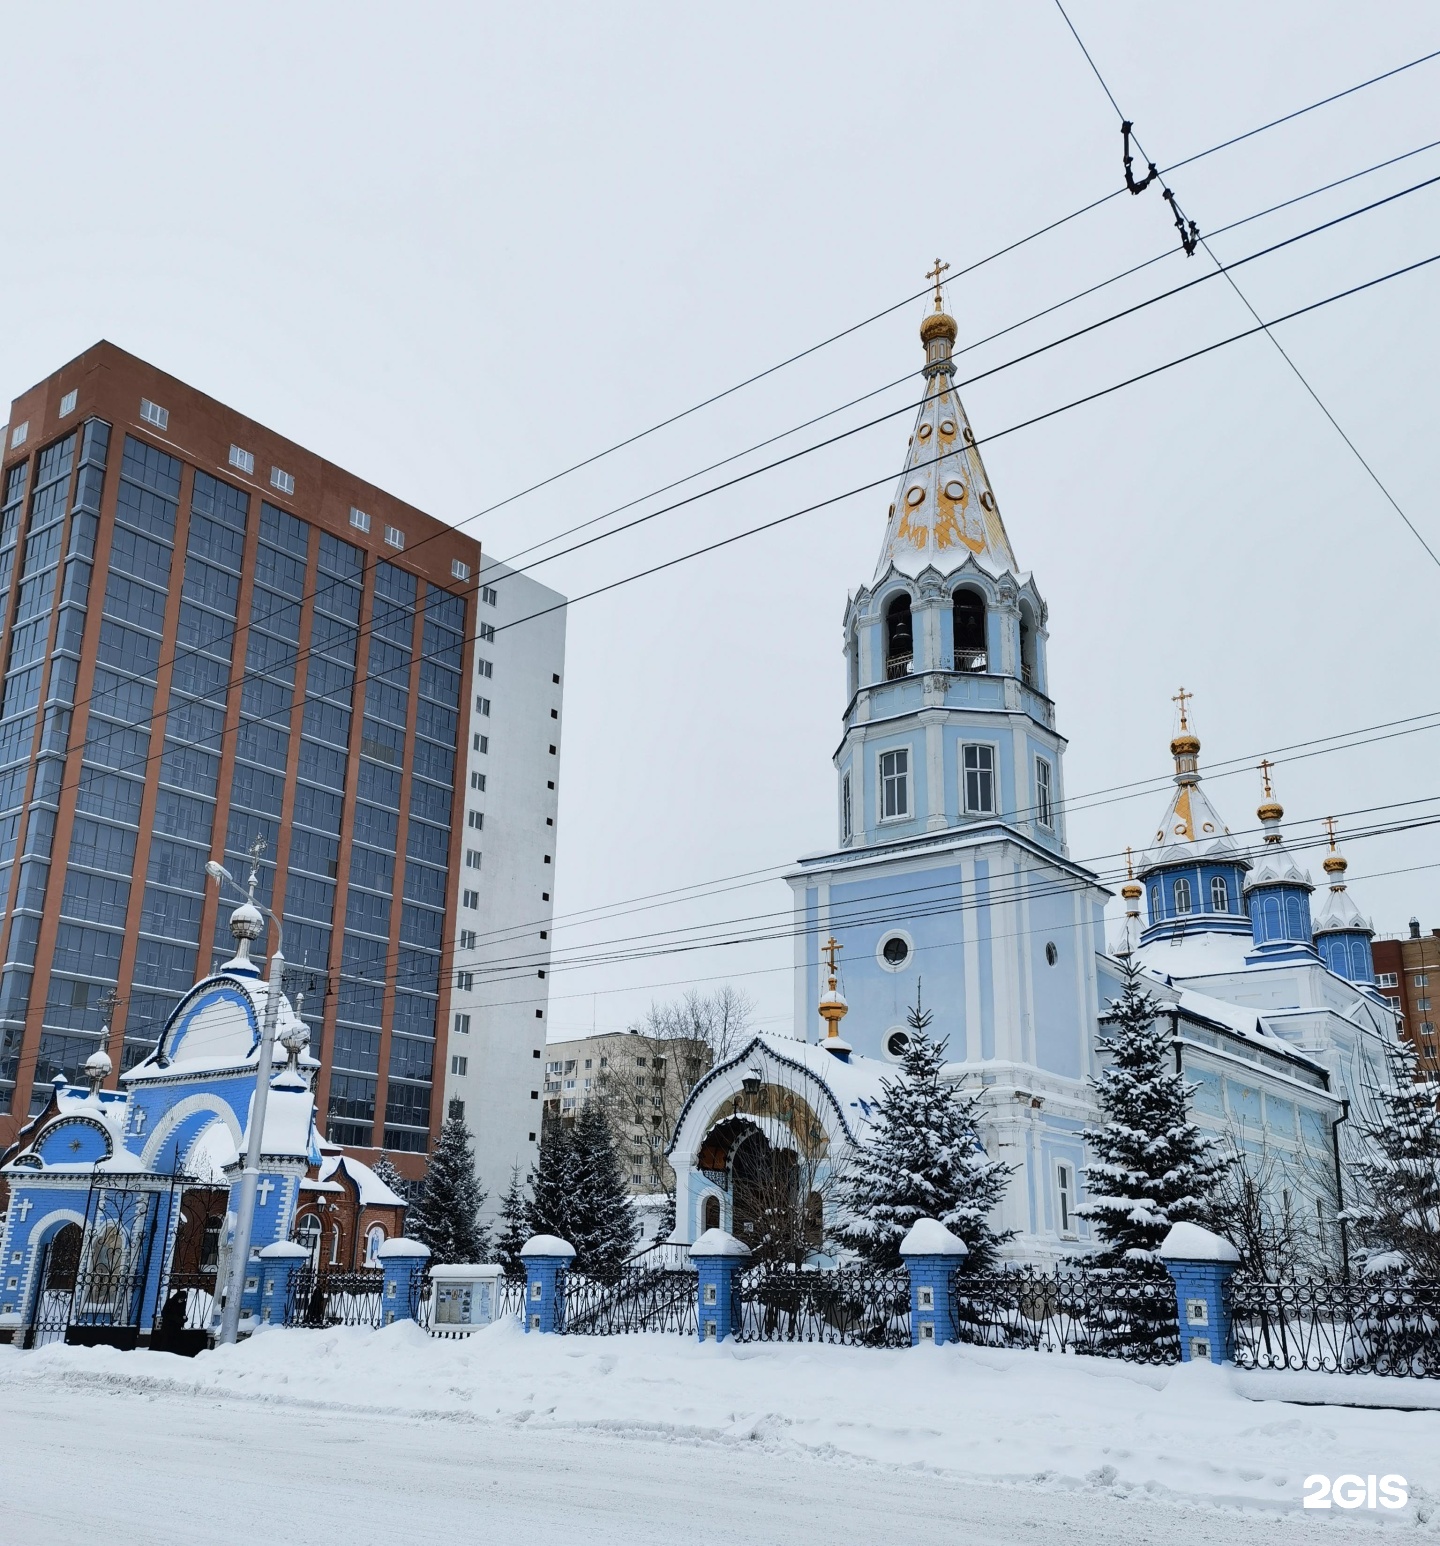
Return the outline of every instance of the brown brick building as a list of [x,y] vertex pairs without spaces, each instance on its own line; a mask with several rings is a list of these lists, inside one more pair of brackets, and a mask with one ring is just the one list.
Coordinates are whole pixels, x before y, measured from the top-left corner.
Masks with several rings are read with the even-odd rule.
[[329,1140],[364,1150],[389,1149],[412,1176],[440,1123],[462,844],[480,544],[108,343],[99,343],[15,400],[0,451],[0,1150],[62,1074],[73,1081],[107,1025],[116,1076],[148,1052],[182,991],[232,950],[223,906],[203,867],[213,857],[243,878],[252,844],[260,849],[261,899],[284,918],[284,956],[310,978],[295,982],[322,1066],[316,1093]]
[[1377,986],[1402,1015],[1402,1034],[1416,1050],[1420,1074],[1431,1080],[1440,1081],[1440,1037],[1436,1037],[1440,1019],[1440,929],[1423,935],[1417,919],[1410,920],[1408,937],[1375,937],[1372,947]]

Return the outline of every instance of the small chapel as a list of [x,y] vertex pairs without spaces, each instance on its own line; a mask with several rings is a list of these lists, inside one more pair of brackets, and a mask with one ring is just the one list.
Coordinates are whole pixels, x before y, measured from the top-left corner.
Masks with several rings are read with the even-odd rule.
[[1065,743],[1049,688],[1049,612],[1032,573],[1020,566],[966,411],[954,387],[957,323],[945,309],[937,262],[934,305],[920,326],[925,387],[871,577],[849,596],[844,612],[845,703],[835,764],[837,817],[834,845],[790,870],[795,940],[793,1034],[762,1034],[709,1072],[681,1111],[669,1156],[678,1181],[676,1243],[693,1241],[710,1226],[754,1239],[777,1186],[796,1190],[817,1252],[827,1237],[834,1181],[853,1146],[864,1144],[877,1099],[905,1053],[921,979],[931,1038],[948,1044],[947,1079],[981,1097],[985,1151],[1011,1168],[995,1229],[1014,1232],[1004,1254],[1020,1261],[1061,1261],[1095,1249],[1085,1218],[1085,1131],[1100,1120],[1091,1082],[1103,1065],[1106,1017],[1134,963],[1170,1018],[1177,1065],[1195,1086],[1194,1119],[1249,1157],[1310,1232],[1317,1254],[1340,1260],[1347,1151],[1360,1140],[1352,1112],[1386,1084],[1396,1017],[1374,985],[1369,927],[1347,890],[1339,852],[1325,858],[1329,893],[1312,917],[1313,881],[1286,848],[1268,774],[1256,849],[1233,837],[1203,791],[1185,691],[1173,752],[1175,791],[1144,858],[1120,889],[1127,912],[1121,938],[1107,939],[1106,907],[1114,892],[1068,852],[1064,765]]

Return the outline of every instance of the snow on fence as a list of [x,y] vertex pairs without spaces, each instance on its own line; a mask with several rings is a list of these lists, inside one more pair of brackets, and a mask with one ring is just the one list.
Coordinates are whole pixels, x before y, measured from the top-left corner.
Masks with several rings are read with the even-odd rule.
[[560,1329],[569,1334],[625,1334],[644,1331],[678,1332],[695,1335],[697,1324],[698,1274],[694,1267],[631,1266],[604,1282],[570,1271],[564,1272],[559,1286],[564,1318]]
[[1354,1282],[1320,1281],[1264,1282],[1241,1272],[1232,1277],[1229,1286],[1234,1362],[1245,1368],[1305,1370],[1440,1378],[1440,1284],[1401,1284],[1362,1280]]
[[735,1317],[738,1339],[744,1341],[820,1342],[873,1347],[898,1347],[911,1345],[909,1274],[903,1269],[888,1271],[857,1266],[819,1269],[765,1263],[738,1275],[736,1287],[739,1302]]
[[961,1266],[950,1277],[956,1339],[977,1345],[1089,1354],[1146,1363],[1171,1364],[1181,1359],[1175,1293],[1171,1279],[1115,1269],[1056,1268],[1046,1271],[1023,1266],[989,1273],[969,1273]]

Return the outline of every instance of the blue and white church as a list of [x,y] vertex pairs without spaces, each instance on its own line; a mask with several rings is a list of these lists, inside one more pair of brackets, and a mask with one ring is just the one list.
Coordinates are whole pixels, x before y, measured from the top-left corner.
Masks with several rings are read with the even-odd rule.
[[1048,610],[1032,574],[1020,566],[954,380],[957,327],[939,293],[921,328],[926,385],[873,576],[848,598],[843,625],[848,694],[835,761],[839,813],[834,848],[805,858],[788,874],[794,913],[794,1035],[763,1034],[709,1072],[681,1111],[669,1155],[677,1176],[677,1243],[718,1225],[743,1238],[750,1230],[744,1181],[758,1150],[784,1155],[809,1198],[818,1243],[835,1173],[867,1133],[884,1079],[895,1077],[908,1040],[907,1015],[922,994],[932,1037],[948,1042],[947,1077],[982,1096],[984,1146],[1013,1172],[995,1227],[1015,1232],[1007,1254],[1028,1261],[1083,1255],[1094,1246],[1083,1218],[1086,1128],[1099,1121],[1091,1081],[1102,1066],[1105,1017],[1133,960],[1172,1019],[1177,1062],[1193,1083],[1196,1120],[1248,1153],[1312,1224],[1324,1250],[1336,1254],[1350,1105],[1387,1078],[1384,1043],[1395,1036],[1395,1017],[1374,986],[1367,925],[1343,886],[1344,861],[1334,854],[1325,863],[1335,880],[1322,910],[1311,918],[1312,882],[1280,840],[1278,803],[1261,807],[1264,840],[1253,857],[1229,831],[1200,788],[1197,742],[1182,711],[1173,797],[1139,872],[1122,887],[1128,912],[1120,939],[1107,940],[1106,907],[1113,893],[1068,853],[1063,739],[1048,688]]

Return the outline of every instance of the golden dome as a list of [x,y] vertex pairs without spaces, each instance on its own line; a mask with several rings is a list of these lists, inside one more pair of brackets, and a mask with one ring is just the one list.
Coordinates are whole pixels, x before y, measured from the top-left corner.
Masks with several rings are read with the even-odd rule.
[[1143,888],[1139,883],[1131,881],[1121,887],[1121,895],[1128,900],[1135,900],[1143,896]]
[[1271,800],[1264,803],[1257,809],[1257,817],[1262,821],[1278,821],[1284,816],[1283,808],[1279,802]]
[[1192,732],[1184,731],[1173,739],[1170,747],[1173,756],[1190,755],[1197,755],[1200,749],[1200,741]]
[[954,319],[944,312],[936,312],[926,316],[921,325],[920,334],[922,344],[928,344],[933,338],[944,337],[953,344],[958,334],[958,327]]
[[1322,862],[1322,866],[1327,874],[1343,875],[1348,867],[1347,861],[1338,853],[1329,853]]

